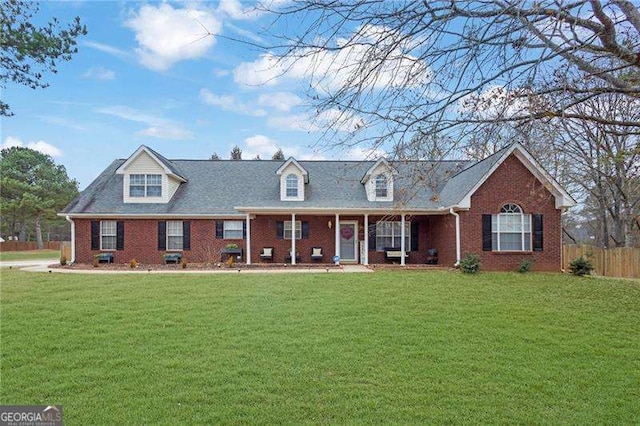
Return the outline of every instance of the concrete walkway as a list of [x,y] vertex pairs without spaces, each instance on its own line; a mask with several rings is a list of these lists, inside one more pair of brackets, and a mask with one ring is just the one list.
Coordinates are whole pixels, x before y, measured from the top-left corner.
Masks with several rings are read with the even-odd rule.
[[[202,269],[179,269],[171,270],[163,269],[157,270],[151,269],[121,270],[91,269],[72,269],[48,268],[47,265],[55,262],[49,262],[43,263],[41,260],[40,264],[34,264],[22,265],[21,270],[31,272],[86,274],[236,274],[240,273],[242,274],[303,273],[372,273],[374,271],[362,265],[343,265],[342,268],[322,268],[318,267],[308,268],[301,267],[289,268],[281,268],[229,269],[225,268],[204,270]],[[5,266],[3,261],[0,266]]]
[[4,261],[0,261],[0,268],[9,267],[32,267],[39,266],[46,267],[47,265],[56,264],[59,262],[59,259],[41,259],[39,260],[26,260]]

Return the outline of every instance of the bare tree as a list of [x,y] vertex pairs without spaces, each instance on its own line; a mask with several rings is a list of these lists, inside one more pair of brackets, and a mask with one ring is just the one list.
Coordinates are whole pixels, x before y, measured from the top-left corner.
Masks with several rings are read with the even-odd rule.
[[281,148],[277,148],[279,149],[273,154],[272,159],[273,160],[279,160],[284,161],[285,159],[284,153],[283,152]]
[[210,157],[210,160],[221,160],[221,159],[218,154],[214,152]]
[[241,160],[242,158],[242,149],[237,145],[235,145],[231,151],[230,154],[230,159],[233,160]]
[[[341,138],[324,138],[340,145],[368,142],[372,147],[390,147],[411,141],[418,132],[440,135],[441,139],[462,142],[488,123],[503,122],[517,123],[560,117],[618,126],[638,131],[640,123],[609,116],[605,118],[589,110],[574,108],[602,94],[614,93],[633,98],[640,97],[640,12],[636,3],[625,0],[579,0],[571,2],[548,0],[525,2],[518,0],[456,1],[445,0],[413,1],[361,0],[345,2],[329,0],[293,0],[276,11],[278,21],[293,22],[304,31],[295,37],[282,36],[280,46],[270,54],[272,67],[282,73],[305,74],[309,81],[309,96],[320,117],[331,117],[332,129]],[[483,116],[469,110],[465,104],[473,96],[484,96],[486,110],[493,113]],[[598,80],[601,84],[586,86],[559,77],[570,72],[584,79]],[[496,102],[510,107],[502,111],[494,111]],[[525,100],[528,108],[518,108],[519,102]],[[545,103],[530,102],[544,96]]]

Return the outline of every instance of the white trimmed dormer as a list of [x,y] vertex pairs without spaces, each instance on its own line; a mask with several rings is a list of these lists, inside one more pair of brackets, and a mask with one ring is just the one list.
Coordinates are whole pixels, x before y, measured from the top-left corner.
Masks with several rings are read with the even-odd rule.
[[397,175],[397,171],[390,165],[386,159],[381,158],[367,171],[361,181],[361,182],[365,187],[368,201],[393,201],[394,183],[394,176]]
[[291,156],[276,172],[280,180],[280,197],[281,201],[305,201],[305,184],[309,182],[308,172]]
[[143,145],[133,154],[117,169],[115,173],[123,175],[123,203],[168,203],[179,187],[180,183],[186,182],[186,179],[176,172],[171,166],[170,162],[149,148]]

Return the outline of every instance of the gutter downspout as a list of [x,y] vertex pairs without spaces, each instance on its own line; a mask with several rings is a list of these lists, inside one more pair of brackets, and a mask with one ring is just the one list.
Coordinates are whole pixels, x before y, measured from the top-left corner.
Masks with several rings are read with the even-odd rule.
[[65,218],[71,225],[71,257],[70,262],[72,265],[75,261],[75,222],[71,219],[69,215],[68,214]]
[[453,207],[449,208],[449,213],[453,215],[455,218],[456,240],[456,261],[454,265],[456,267],[458,267],[460,263],[461,258],[460,243],[460,219],[459,214],[454,211]]

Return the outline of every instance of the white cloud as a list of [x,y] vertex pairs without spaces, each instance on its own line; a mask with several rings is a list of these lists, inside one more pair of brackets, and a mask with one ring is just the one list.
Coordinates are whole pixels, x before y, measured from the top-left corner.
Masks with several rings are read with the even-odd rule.
[[281,148],[286,158],[292,156],[299,160],[309,160],[313,159],[318,160],[325,158],[314,152],[303,151],[300,147],[292,145],[284,145],[280,144],[275,140],[259,133],[245,138],[241,145],[244,159],[254,159],[258,154],[262,160],[270,160],[277,150]]
[[458,102],[457,108],[459,112],[466,113],[471,113],[478,117],[487,118],[507,117],[519,115],[526,112],[528,106],[526,100],[519,96],[517,92],[509,90],[503,86],[494,85],[487,87],[483,92],[468,95],[461,98]]
[[386,152],[384,150],[377,148],[363,148],[355,146],[346,151],[341,157],[347,160],[368,160],[377,159],[386,156]]
[[250,7],[243,7],[242,3],[238,0],[220,0],[218,8],[218,13],[229,16],[231,18],[237,20],[252,20],[257,18],[263,14],[263,11],[254,6]]
[[259,105],[267,106],[272,107],[279,111],[285,112],[289,112],[293,107],[301,105],[303,101],[300,97],[290,92],[274,92],[260,95],[258,102]]
[[176,9],[164,2],[156,7],[148,4],[141,6],[137,13],[124,24],[136,32],[136,39],[139,45],[136,49],[140,62],[145,66],[153,70],[162,71],[167,69],[177,62],[189,59],[194,59],[204,56],[216,41],[214,34],[220,33],[221,23],[212,12],[191,7]]
[[353,35],[351,40],[337,40],[336,46],[346,46],[336,50],[326,49],[302,49],[282,58],[277,58],[273,53],[262,54],[258,59],[252,62],[242,62],[234,71],[234,79],[237,83],[249,86],[275,86],[287,80],[307,80],[317,93],[329,93],[337,90],[347,83],[351,86],[365,89],[382,89],[398,86],[421,86],[431,79],[431,72],[428,66],[424,63],[398,49],[393,50],[382,63],[362,60],[371,54],[366,49],[375,49],[377,45],[382,51],[385,43],[400,35],[391,30],[378,26],[367,25],[361,28]]
[[200,94],[200,99],[206,104],[219,107],[224,110],[252,116],[260,117],[266,115],[266,110],[253,108],[249,105],[244,103],[233,96],[227,95],[217,95],[206,89],[201,89]]
[[1,147],[3,149],[13,147],[24,147],[29,148],[35,150],[52,157],[60,157],[63,155],[61,150],[54,146],[42,140],[34,142],[29,142],[25,144],[23,141],[18,138],[11,136],[7,136],[4,142]]
[[83,77],[86,78],[100,80],[113,80],[115,77],[115,72],[106,68],[102,67],[90,67],[83,75]]
[[230,71],[229,70],[216,68],[216,69],[213,70],[214,75],[217,77],[224,77],[229,75],[230,73]]
[[104,52],[116,57],[123,58],[131,55],[128,52],[114,47],[107,44],[97,42],[89,41],[82,41],[82,45]]
[[316,116],[306,113],[278,116],[270,116],[267,120],[267,125],[273,128],[283,131],[294,131],[315,132],[324,131],[330,128],[335,131],[342,132],[353,132],[361,130],[365,127],[365,122],[361,117],[350,115],[349,113],[335,109],[330,109],[320,113]]
[[192,137],[192,133],[172,121],[162,117],[136,110],[126,106],[110,106],[95,109],[95,112],[115,116],[130,121],[142,123],[150,127],[139,131],[135,135],[165,139],[180,140],[188,139]]
[[78,131],[83,131],[87,129],[82,125],[77,123],[72,120],[66,118],[54,116],[37,116],[45,122],[63,127],[69,128]]

